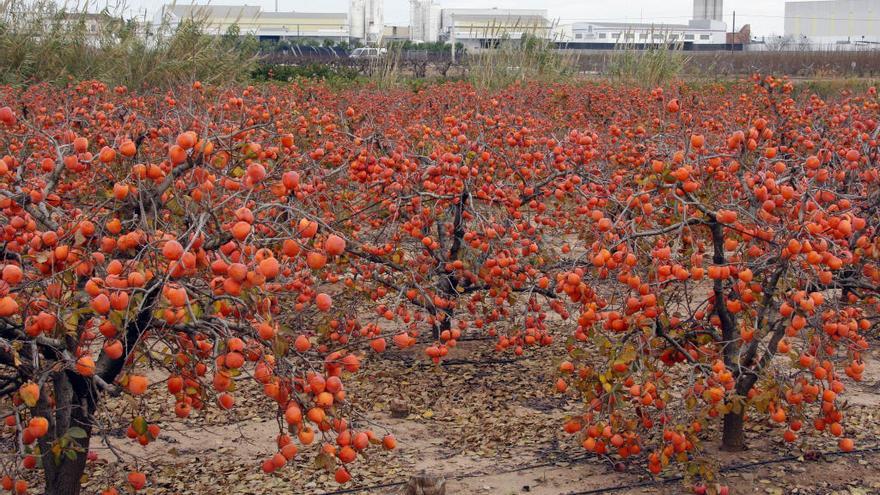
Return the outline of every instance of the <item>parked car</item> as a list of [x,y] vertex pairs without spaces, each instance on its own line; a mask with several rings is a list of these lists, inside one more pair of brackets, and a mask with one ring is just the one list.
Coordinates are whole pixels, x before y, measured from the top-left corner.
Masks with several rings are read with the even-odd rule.
[[381,48],[374,48],[363,47],[354,49],[350,54],[349,57],[355,59],[376,59],[381,58],[385,54],[386,50]]

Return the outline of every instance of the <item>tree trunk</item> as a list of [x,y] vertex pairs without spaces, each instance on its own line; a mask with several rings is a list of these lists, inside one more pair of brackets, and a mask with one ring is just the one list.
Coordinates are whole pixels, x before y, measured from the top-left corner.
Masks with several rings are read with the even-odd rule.
[[723,423],[722,450],[730,452],[737,452],[746,450],[743,425],[744,423],[743,413],[727,412],[723,418]]
[[[43,387],[37,404],[33,411],[35,415],[45,417],[49,423],[48,433],[38,440],[42,465],[44,471],[46,495],[79,495],[93,428],[93,418],[101,395],[95,381],[70,370],[51,371],[49,382],[52,387],[52,395],[48,393],[47,387]],[[161,291],[162,283],[156,282],[147,287],[142,309],[135,319],[130,321],[123,336],[125,356],[113,359],[102,352],[96,366],[96,374],[107,383],[112,383],[122,370],[126,357],[152,320],[154,302]],[[73,350],[78,345],[73,337],[68,336],[68,349]]]
[[[45,490],[45,495],[79,495],[81,492],[81,481],[85,467],[89,438],[77,440],[84,452],[78,452],[74,461],[63,455],[62,454],[60,464],[55,465],[54,460],[50,459],[48,463],[44,464],[46,485]],[[48,456],[43,456],[45,462]],[[52,457],[50,453],[48,457]]]
[[81,491],[81,480],[84,473],[92,428],[92,417],[95,410],[97,393],[93,384],[76,373],[64,371],[52,373],[52,382],[54,390],[54,405],[50,407],[47,395],[42,393],[35,411],[50,420],[49,433],[39,440],[42,465],[44,470],[46,495],[79,495]]
[[[448,252],[444,252],[443,259],[448,262],[453,262],[460,259],[460,251],[463,244],[465,231],[463,214],[466,202],[469,197],[469,192],[466,187],[462,192],[453,208],[453,225],[452,240]],[[453,272],[446,270],[442,263],[438,265],[439,277],[436,284],[436,291],[443,294],[450,301],[457,299],[460,295],[457,288],[459,281]],[[432,330],[434,340],[439,339],[442,332],[451,329],[454,314],[452,309],[448,307],[440,309],[445,316],[442,321],[433,325]],[[438,222],[437,226],[438,238],[444,250],[442,225]],[[435,318],[437,314],[436,308],[434,314]]]
[[435,323],[432,327],[432,336],[434,340],[439,340],[442,332],[451,329],[452,319],[452,312],[448,309],[443,309],[439,311],[441,312],[435,314],[435,317],[440,314],[444,315],[442,321],[435,322]]

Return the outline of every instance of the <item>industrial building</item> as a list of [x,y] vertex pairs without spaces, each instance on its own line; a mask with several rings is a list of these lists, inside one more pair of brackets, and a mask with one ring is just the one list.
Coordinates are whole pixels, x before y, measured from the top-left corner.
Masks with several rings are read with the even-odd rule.
[[[233,25],[237,26],[242,34],[254,35],[261,40],[326,41],[354,41],[366,44],[379,44],[386,32],[386,27],[383,22],[383,0],[350,0],[348,12],[335,13],[263,11],[260,7],[244,5],[232,6],[187,4],[164,5],[161,15],[167,18],[174,25],[188,19],[194,19],[205,22],[207,32],[215,34],[223,34]],[[404,30],[399,27],[391,27],[390,31],[391,37],[397,39],[408,38],[408,29]]]
[[552,33],[546,10],[522,9],[443,9],[435,0],[410,0],[410,26],[385,26],[383,20],[383,0],[350,0],[348,13],[265,12],[259,6],[177,5],[166,5],[162,13],[174,24],[190,18],[205,21],[209,32],[223,34],[233,25],[237,25],[242,34],[251,34],[263,40],[316,40],[349,41],[372,45],[380,44],[384,40],[408,40],[420,42],[455,41],[471,49],[487,47],[503,38],[519,38],[526,33],[541,37],[550,37]]
[[785,7],[784,34],[787,42],[796,47],[818,49],[857,49],[874,48],[880,46],[880,0],[826,0],[824,1],[786,1]]
[[727,35],[725,27],[695,25],[691,23],[687,24],[587,22],[572,23],[572,41],[615,44],[624,43],[653,44],[665,43],[688,42],[695,44],[724,44],[727,40]]
[[236,25],[242,34],[251,34],[262,40],[288,40],[293,39],[304,40],[309,39],[320,40],[348,41],[350,36],[348,17],[347,13],[327,13],[281,12],[262,11],[260,7],[252,6],[186,5],[165,5],[161,13],[174,25],[190,18],[205,22],[207,31],[216,34],[224,34],[231,26]]
[[404,25],[391,25],[385,24],[381,40],[386,42],[403,41],[411,40],[412,38],[411,30],[410,26]]
[[685,43],[691,45],[724,45],[728,40],[727,26],[723,19],[723,0],[693,0],[693,18],[685,24],[612,22],[578,22],[571,25],[564,40],[574,44],[589,44],[590,46],[624,44],[648,45],[652,44]]
[[440,19],[440,31],[442,39],[462,44],[467,49],[473,50],[493,47],[500,39],[520,39],[524,34],[543,38],[552,38],[552,24],[548,17],[547,11],[543,9],[500,9],[496,8],[488,9],[455,8],[451,9],[442,9]]

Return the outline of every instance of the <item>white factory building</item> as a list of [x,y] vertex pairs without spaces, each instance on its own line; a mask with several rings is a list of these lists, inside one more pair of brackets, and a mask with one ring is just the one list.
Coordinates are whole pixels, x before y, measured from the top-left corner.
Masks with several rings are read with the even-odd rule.
[[498,40],[505,39],[520,39],[525,35],[534,36],[547,39],[552,37],[552,24],[548,17],[547,10],[541,9],[500,9],[455,8],[451,9],[442,9],[439,29],[441,40],[458,42],[468,49],[473,50],[493,47]]
[[279,12],[269,11],[262,11],[260,7],[243,5],[234,6],[182,4],[164,5],[160,14],[174,26],[191,19],[203,22],[208,33],[223,34],[232,26],[236,26],[242,34],[249,34],[265,40],[299,39],[330,40],[339,41],[348,40],[350,36],[348,17],[345,13]]
[[686,24],[645,23],[585,22],[573,23],[571,29],[571,38],[567,41],[618,44],[650,44],[688,42],[695,44],[725,44],[727,38],[726,27],[722,22],[720,26],[714,23],[701,23],[693,20]]
[[579,22],[571,24],[570,29],[564,30],[565,41],[572,43],[576,46],[580,43],[599,44],[641,44],[684,43],[698,45],[719,45],[727,42],[727,26],[723,19],[723,0],[694,0],[693,9],[693,17],[687,24],[610,22]]
[[421,42],[449,41],[453,39],[471,49],[478,49],[504,37],[518,39],[525,33],[545,37],[551,36],[547,11],[539,9],[444,9],[434,0],[410,0],[410,26],[385,26],[383,16],[383,0],[350,0],[348,13],[288,12],[266,11],[257,6],[239,5],[224,6],[191,4],[166,5],[161,12],[175,25],[187,19],[197,19],[205,22],[209,33],[221,34],[234,25],[244,34],[250,34],[265,40],[325,40],[357,42],[375,46],[383,41],[405,39]]
[[880,0],[827,0],[823,1],[786,1],[785,9],[784,32],[788,42],[801,48],[826,49],[859,49],[880,48]]
[[410,39],[414,41],[429,42],[443,41],[461,43],[465,48],[473,50],[490,47],[500,39],[519,39],[526,34],[549,39],[553,35],[547,10],[543,9],[458,8],[443,8],[433,0],[410,0]]
[[165,5],[160,14],[176,25],[188,19],[192,19],[204,22],[207,32],[215,34],[223,34],[233,25],[237,26],[241,34],[251,34],[262,40],[310,40],[355,41],[366,44],[377,44],[381,41],[386,31],[383,21],[383,0],[350,0],[348,12],[331,13],[288,11],[266,11],[257,6],[241,5],[223,5],[181,4]]

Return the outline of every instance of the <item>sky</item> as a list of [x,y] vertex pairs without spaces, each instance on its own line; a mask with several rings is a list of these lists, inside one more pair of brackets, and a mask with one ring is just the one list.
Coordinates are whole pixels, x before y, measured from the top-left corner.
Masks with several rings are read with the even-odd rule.
[[[441,7],[506,8],[538,8],[547,9],[550,17],[564,24],[574,21],[616,21],[674,23],[684,23],[692,17],[693,0],[624,0],[615,2],[604,0],[439,0]],[[780,34],[783,30],[784,0],[725,0],[724,5],[724,20],[730,30],[733,23],[733,12],[736,12],[736,30],[746,23],[750,24],[753,36]],[[286,11],[321,12],[348,12],[348,0],[277,0],[279,10]],[[385,0],[385,24],[407,24],[409,15],[409,0]],[[151,19],[161,8],[163,0],[124,0],[128,8],[142,12],[146,8]],[[258,5],[267,10],[274,10],[276,0],[212,0],[211,5]],[[101,7],[107,1],[113,6],[117,0],[90,0]],[[189,4],[194,0],[178,0],[178,4]],[[194,3],[205,4],[208,0],[195,0]]]

